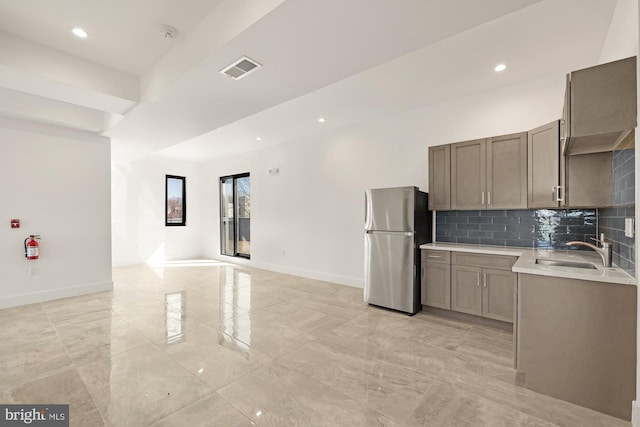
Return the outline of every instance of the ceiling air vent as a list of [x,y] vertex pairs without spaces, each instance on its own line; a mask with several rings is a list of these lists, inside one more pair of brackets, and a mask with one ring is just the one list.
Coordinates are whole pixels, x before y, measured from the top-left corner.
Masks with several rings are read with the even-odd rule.
[[245,56],[243,57],[221,70],[220,72],[236,80],[237,80],[247,75],[261,67],[262,65],[251,59]]

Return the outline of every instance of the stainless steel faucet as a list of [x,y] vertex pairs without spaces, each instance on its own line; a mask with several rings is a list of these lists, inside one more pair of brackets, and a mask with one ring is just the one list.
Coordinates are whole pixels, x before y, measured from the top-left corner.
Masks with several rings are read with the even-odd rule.
[[603,232],[600,235],[600,239],[590,238],[595,241],[596,245],[590,243],[579,241],[572,241],[565,244],[568,246],[575,245],[579,245],[588,247],[592,249],[598,253],[602,259],[604,267],[611,267],[612,259],[612,251],[611,244],[604,242],[605,237]]

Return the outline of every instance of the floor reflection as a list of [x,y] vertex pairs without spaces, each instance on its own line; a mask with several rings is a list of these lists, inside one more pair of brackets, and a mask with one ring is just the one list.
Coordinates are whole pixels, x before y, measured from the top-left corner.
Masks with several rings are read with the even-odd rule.
[[218,343],[219,345],[232,351],[236,354],[242,357],[243,360],[250,361],[250,346],[221,332],[218,332]]
[[183,327],[183,323],[185,314],[184,291],[180,292],[169,293],[165,295],[166,315],[165,321],[166,331],[166,338],[167,344],[171,344],[179,342],[185,339],[185,332]]
[[[237,317],[251,310],[251,273],[247,271],[242,271],[232,267],[224,267],[220,269],[220,300],[230,304],[221,303],[220,311],[222,319],[235,318],[235,327],[232,336],[241,340],[249,346],[251,343],[251,317],[247,316]],[[244,331],[241,337],[237,336],[239,331]]]

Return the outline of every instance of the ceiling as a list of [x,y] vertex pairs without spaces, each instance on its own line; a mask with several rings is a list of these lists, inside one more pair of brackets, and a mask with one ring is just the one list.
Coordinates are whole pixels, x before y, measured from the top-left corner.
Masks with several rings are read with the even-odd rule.
[[[49,123],[98,133],[111,137],[114,160],[129,160],[154,153],[198,162],[233,155],[383,115],[591,65],[598,63],[618,0],[395,0],[184,0],[3,0],[0,4],[0,115]],[[233,80],[218,71],[245,54],[264,66],[241,80]],[[69,31],[78,25],[90,33],[87,39],[76,39]],[[166,39],[161,32],[163,24],[177,28],[177,38]],[[498,75],[492,69],[499,61],[509,64],[506,71]],[[326,117],[327,123],[318,124],[319,116]]]

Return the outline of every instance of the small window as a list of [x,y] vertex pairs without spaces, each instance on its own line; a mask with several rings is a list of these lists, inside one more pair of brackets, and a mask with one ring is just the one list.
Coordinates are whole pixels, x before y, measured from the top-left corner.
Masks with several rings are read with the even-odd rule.
[[166,175],[166,193],[165,226],[186,226],[186,181],[185,177],[170,175]]

